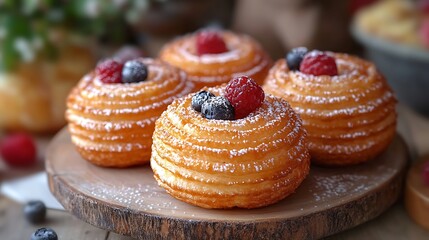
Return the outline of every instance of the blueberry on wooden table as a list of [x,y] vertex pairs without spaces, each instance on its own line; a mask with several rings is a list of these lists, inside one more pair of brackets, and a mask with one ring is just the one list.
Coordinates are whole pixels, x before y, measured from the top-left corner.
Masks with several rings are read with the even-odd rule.
[[37,230],[32,234],[32,235],[30,240],[58,240],[57,234],[56,233],[53,229],[49,228],[41,228]]
[[44,221],[46,217],[46,208],[45,204],[42,201],[36,200],[32,201],[29,201],[24,207],[24,213],[27,220],[32,223],[40,223]]

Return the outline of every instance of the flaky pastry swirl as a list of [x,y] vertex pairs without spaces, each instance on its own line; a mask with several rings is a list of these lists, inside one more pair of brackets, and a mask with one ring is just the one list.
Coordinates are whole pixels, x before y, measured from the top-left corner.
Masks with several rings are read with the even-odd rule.
[[396,101],[394,94],[384,78],[377,70],[373,64],[360,58],[344,54],[331,53],[335,57],[338,69],[338,76],[331,77],[326,75],[320,76],[307,75],[299,71],[290,71],[284,59],[278,60],[270,72],[263,87],[265,91],[284,98],[288,101],[295,110],[299,113],[308,132],[309,147],[313,162],[325,165],[344,165],[360,163],[373,158],[385,150],[395,135],[396,130],[396,113],[395,109]]
[[[154,175],[160,186],[177,199],[205,208],[254,208],[268,205],[278,201],[293,193],[307,175],[309,171],[310,158],[306,144],[306,134],[299,117],[292,109],[288,103],[280,98],[267,95],[261,107],[247,117],[237,120],[210,120],[203,117],[191,107],[191,94],[185,98],[174,101],[157,121],[153,138],[151,165]],[[217,88],[208,90],[220,96],[221,91]]]
[[153,131],[156,120],[173,100],[189,93],[192,88],[192,83],[186,81],[186,73],[164,62],[147,58],[140,60],[147,66],[149,74],[147,80],[139,83],[121,84],[105,84],[92,72],[85,76],[68,96],[66,116],[72,139],[82,157],[97,165],[113,167],[125,167],[148,162],[150,158]]
[[164,46],[160,53],[160,58],[165,61],[184,70],[188,75],[188,79],[193,82],[195,86],[194,91],[199,90],[203,87],[211,87],[225,83],[231,80],[232,77],[237,76],[246,75],[253,78],[257,83],[262,84],[267,74],[269,69],[272,65],[272,60],[257,42],[248,36],[238,34],[228,31],[222,31],[221,33],[229,51],[224,53],[216,54],[206,54],[199,57],[196,53],[196,34],[188,34],[172,41]]

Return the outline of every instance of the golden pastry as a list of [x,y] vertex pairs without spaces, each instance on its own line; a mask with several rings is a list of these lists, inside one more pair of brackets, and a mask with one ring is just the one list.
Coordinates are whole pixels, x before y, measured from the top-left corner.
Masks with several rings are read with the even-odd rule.
[[0,71],[0,129],[4,129],[18,131],[26,131],[42,133],[51,132],[55,132],[66,124],[64,114],[66,107],[65,101],[69,92],[76,84],[80,78],[92,68],[95,63],[95,59],[87,48],[75,45],[69,45],[59,48],[59,56],[55,61],[39,60],[27,63],[20,63],[18,67],[10,72]]
[[[293,193],[309,172],[310,158],[306,144],[306,134],[299,117],[285,100],[269,95],[262,98],[259,107],[241,119],[225,120],[229,118],[231,114],[225,113],[234,103],[230,103],[223,95],[225,86],[209,88],[196,94],[191,94],[172,103],[157,121],[153,138],[151,164],[156,180],[170,194],[174,197],[185,202],[205,208],[255,208],[272,204]],[[202,105],[200,114],[194,106],[194,99],[200,94],[212,95]],[[214,109],[220,109],[221,113],[217,113]]]
[[392,91],[386,81],[373,64],[360,58],[344,54],[334,53],[323,53],[315,51],[306,54],[303,61],[297,65],[292,56],[288,66],[286,59],[279,59],[270,71],[263,88],[266,92],[286,99],[300,115],[308,132],[309,149],[314,163],[325,165],[346,165],[364,162],[375,157],[386,149],[395,135],[396,127],[396,113],[395,108],[396,100]]
[[[124,67],[112,60],[106,61],[97,67],[100,73],[92,72],[85,76],[71,92],[68,98],[66,116],[72,139],[82,157],[97,165],[112,167],[125,167],[148,162],[150,158],[150,150],[155,121],[174,99],[188,94],[192,88],[192,84],[186,81],[186,75],[183,71],[158,60],[140,58],[136,60],[126,62]],[[125,75],[126,70],[134,71],[136,69],[140,69],[130,78],[129,72]],[[141,82],[133,81],[145,73],[147,74]],[[132,83],[123,83],[114,81],[118,79],[122,81]],[[135,64],[128,67],[126,67],[130,62]]]
[[211,31],[205,30],[197,33],[183,36],[171,42],[164,46],[160,53],[160,58],[165,61],[184,70],[188,75],[188,79],[195,84],[195,90],[199,90],[205,86],[211,87],[227,82],[234,76],[246,75],[251,77],[261,85],[272,64],[272,60],[270,58],[258,43],[249,36],[237,34],[229,31]]
[[427,13],[425,14],[423,9],[419,9],[417,1],[403,0],[382,0],[359,11],[354,20],[355,21],[355,25],[360,31],[388,41],[421,48],[428,48],[429,45],[425,45],[425,41],[427,41],[421,34],[422,29]]

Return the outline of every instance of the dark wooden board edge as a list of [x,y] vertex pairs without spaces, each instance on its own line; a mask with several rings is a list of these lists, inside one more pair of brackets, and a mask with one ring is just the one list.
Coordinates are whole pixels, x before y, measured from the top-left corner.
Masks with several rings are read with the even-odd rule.
[[[405,171],[405,162],[402,169],[390,180],[381,185],[370,194],[341,205],[332,208],[328,211],[322,211],[294,218],[284,219],[268,219],[264,221],[214,221],[174,218],[144,213],[130,209],[125,210],[120,206],[95,199],[85,194],[79,193],[65,181],[53,173],[48,163],[46,167],[48,175],[49,188],[65,209],[78,218],[94,226],[120,234],[140,239],[316,239],[328,236],[354,227],[377,217],[395,203],[403,191]],[[405,143],[399,135],[402,145],[406,151]],[[409,157],[407,152],[407,162]]]

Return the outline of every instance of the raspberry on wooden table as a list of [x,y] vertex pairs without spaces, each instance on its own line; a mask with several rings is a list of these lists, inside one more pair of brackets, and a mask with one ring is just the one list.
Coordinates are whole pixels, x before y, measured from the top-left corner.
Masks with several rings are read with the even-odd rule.
[[37,155],[36,147],[35,143],[33,139],[30,135],[23,133],[17,133],[5,137],[2,141],[0,145],[0,153],[3,159],[8,165],[16,167],[22,167],[31,165],[35,163]]
[[233,79],[228,83],[225,89],[225,96],[233,106],[235,110],[235,118],[238,119],[244,118],[261,106],[265,96],[263,89],[251,78],[247,76],[241,76]]

